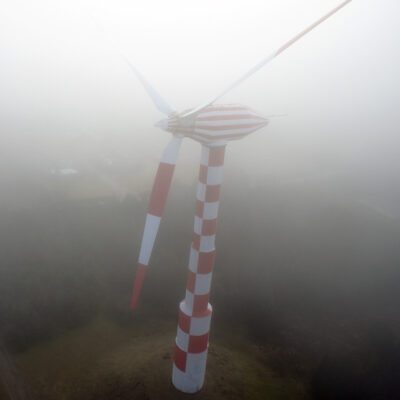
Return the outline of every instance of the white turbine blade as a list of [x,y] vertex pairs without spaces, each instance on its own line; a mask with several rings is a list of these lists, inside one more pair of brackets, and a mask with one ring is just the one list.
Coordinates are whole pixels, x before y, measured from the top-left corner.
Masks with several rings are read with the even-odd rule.
[[154,104],[159,111],[164,114],[169,115],[177,111],[162,98],[162,97],[155,89],[138,70],[133,64],[125,53],[117,43],[110,36],[104,28],[104,27],[100,25],[96,19],[91,15],[91,17],[94,23],[109,43],[111,47],[115,49],[134,73],[142,84],[150,98],[151,98]]
[[157,109],[162,113],[169,115],[174,113],[177,111],[173,107],[168,104],[154,88],[150,84],[145,78],[136,68],[125,55],[121,53],[121,55],[125,61],[132,70],[136,75],[142,84],[150,98],[151,98]]
[[138,263],[131,301],[132,310],[136,308],[145,276],[148,267],[155,242],[171,184],[175,167],[178,157],[182,139],[174,136],[164,150],[157,172],[150,197],[148,209],[140,250]]
[[247,79],[260,69],[271,61],[287,49],[301,38],[311,31],[319,25],[337,12],[346,5],[353,0],[346,0],[331,11],[318,20],[306,29],[301,32],[283,45],[277,50],[262,60],[243,75],[233,83],[227,87],[224,91],[213,98],[207,102],[184,114],[182,117],[186,117],[196,113],[213,103]]

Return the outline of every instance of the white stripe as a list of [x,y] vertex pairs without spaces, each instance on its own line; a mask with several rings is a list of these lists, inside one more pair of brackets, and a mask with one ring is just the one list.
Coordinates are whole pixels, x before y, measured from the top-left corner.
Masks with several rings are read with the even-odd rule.
[[194,233],[201,235],[202,231],[203,221],[201,217],[195,216],[194,221]]
[[236,139],[241,138],[241,136],[232,138],[224,139],[218,139],[218,141],[211,137],[210,138],[206,138],[195,134],[191,134],[189,137],[201,143],[203,145],[211,147],[209,148],[220,147],[224,146],[227,144],[227,140],[232,140]]
[[192,247],[191,247],[190,251],[189,262],[189,268],[193,273],[197,273],[198,266],[199,252]]
[[207,350],[203,351],[205,352],[199,353],[188,353],[187,357],[186,368],[186,373],[194,379],[192,380],[197,380],[198,385],[203,383],[207,357]]
[[160,217],[151,214],[147,214],[146,219],[142,240],[139,257],[139,263],[148,266],[150,258],[154,244],[155,240],[159,227],[161,219]]
[[179,152],[180,147],[182,142],[182,138],[177,137],[173,136],[169,143],[167,145],[163,152],[161,159],[161,162],[174,165],[176,164]]
[[173,364],[172,382],[176,389],[185,393],[195,393],[201,389],[201,387],[199,388],[195,381],[193,382],[187,379],[186,373],[182,371]]
[[189,335],[180,329],[178,325],[177,331],[176,342],[176,343],[178,347],[182,350],[186,352],[188,351],[189,341]]
[[200,244],[199,248],[200,252],[209,252],[214,250],[215,248],[215,236],[217,235],[210,235],[208,236],[201,236],[200,239]]
[[218,185],[222,184],[223,178],[223,166],[219,166],[215,167],[208,167],[207,174],[207,185]]
[[210,151],[208,147],[204,146],[202,146],[201,153],[201,162],[200,160],[201,165],[208,166],[209,158],[209,153]]
[[[174,363],[173,367],[172,382],[175,388],[182,392],[186,393],[191,394],[198,392],[202,388],[204,381],[204,376],[195,376],[189,375],[177,368]],[[205,370],[202,374],[204,375]]]
[[206,316],[200,317],[193,317],[191,318],[190,329],[190,335],[194,335],[198,336],[203,335],[209,332],[212,313],[212,308],[210,304],[208,304],[208,309],[210,312]]
[[198,182],[197,187],[197,191],[196,196],[197,200],[204,201],[205,201],[206,187],[206,185],[200,182]]
[[217,218],[218,214],[218,212],[219,202],[205,202],[204,204],[203,219],[206,220],[211,220]]
[[193,315],[194,294],[187,290],[186,289],[186,293],[184,302],[185,302],[184,306],[185,310],[185,314],[190,315],[190,316]]
[[[217,140],[213,139],[210,143],[206,144],[211,148],[221,147],[225,147],[227,143],[227,141],[225,140]],[[198,137],[199,139],[199,136]]]
[[209,274],[196,274],[195,286],[194,293],[197,295],[202,295],[206,294],[210,292],[211,283],[212,273],[207,273]]
[[194,131],[194,134],[200,134],[212,136],[218,136],[241,135],[248,134],[263,127],[263,123],[253,127],[245,128],[232,129],[232,128],[224,130],[220,130],[216,131],[209,129],[201,129],[196,127]]

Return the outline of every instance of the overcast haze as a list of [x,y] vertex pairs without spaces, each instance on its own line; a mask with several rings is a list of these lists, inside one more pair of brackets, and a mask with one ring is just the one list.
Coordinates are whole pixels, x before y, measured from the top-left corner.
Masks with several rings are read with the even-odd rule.
[[[160,117],[135,77],[92,20],[97,20],[169,102],[179,109],[193,107],[217,93],[246,70],[299,31],[336,5],[336,1],[214,1],[191,2],[174,0],[169,2],[147,1],[139,4],[126,1],[100,2],[1,1],[0,23],[1,69],[1,126],[3,151],[14,142],[18,143],[10,151],[27,149],[22,162],[27,165],[37,157],[46,157],[47,145],[50,154],[59,144],[65,151],[76,146],[86,150],[91,141],[82,135],[97,136],[106,147],[114,148],[136,162],[148,164],[153,172],[161,149],[169,135],[152,126]],[[287,113],[286,118],[272,120],[269,126],[246,139],[229,145],[227,172],[240,168],[249,176],[272,174],[279,180],[290,170],[300,175],[348,174],[365,175],[372,186],[376,180],[388,180],[385,196],[398,195],[391,182],[399,170],[397,159],[399,119],[397,109],[399,102],[399,44],[400,30],[397,19],[400,7],[395,0],[375,1],[352,1],[352,3],[220,101],[246,104],[263,115]],[[177,174],[179,180],[190,164],[190,175],[194,180],[198,146],[186,140]]]

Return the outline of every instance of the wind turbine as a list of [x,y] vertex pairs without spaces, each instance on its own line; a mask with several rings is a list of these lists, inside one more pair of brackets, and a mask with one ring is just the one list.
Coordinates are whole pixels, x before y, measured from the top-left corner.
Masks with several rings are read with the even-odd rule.
[[212,273],[216,254],[215,243],[220,192],[222,182],[225,148],[229,141],[243,138],[268,124],[268,119],[258,115],[246,106],[235,104],[214,104],[217,100],[244,81],[350,2],[352,0],[347,0],[342,3],[261,61],[228,87],[221,93],[194,109],[178,112],[165,101],[134,66],[124,57],[139,79],[158,110],[169,117],[156,123],[156,126],[172,134],[172,138],[163,152],[153,185],[141,245],[131,304],[132,309],[136,308],[139,297],[165,206],[182,140],[187,137],[201,143],[201,153],[200,168],[197,189],[193,239],[190,250],[189,267],[185,299],[179,304],[179,317],[174,352],[172,382],[177,389],[186,393],[195,393],[202,388],[205,375],[209,333],[212,310],[209,300]]

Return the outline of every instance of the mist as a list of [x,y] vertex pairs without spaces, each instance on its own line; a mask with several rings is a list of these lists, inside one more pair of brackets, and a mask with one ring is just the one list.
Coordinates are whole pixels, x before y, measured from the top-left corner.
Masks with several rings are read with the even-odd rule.
[[[193,108],[216,95],[262,59],[336,5],[338,1],[252,0],[185,2],[181,0],[136,2],[122,1],[93,1],[3,0],[0,5],[0,235],[2,245],[0,271],[0,399],[153,399],[186,398],[169,385],[178,306],[184,294],[195,207],[201,144],[185,138],[137,313],[132,315],[129,302],[151,188],[162,152],[171,136],[153,125],[163,118],[120,53],[124,53],[170,104],[180,111]],[[216,244],[217,254],[211,294],[213,314],[206,385],[196,397],[203,399],[396,399],[399,392],[400,321],[398,316],[400,265],[399,112],[399,4],[393,0],[354,1],[217,102],[244,104],[271,121],[268,126],[227,146]]]

